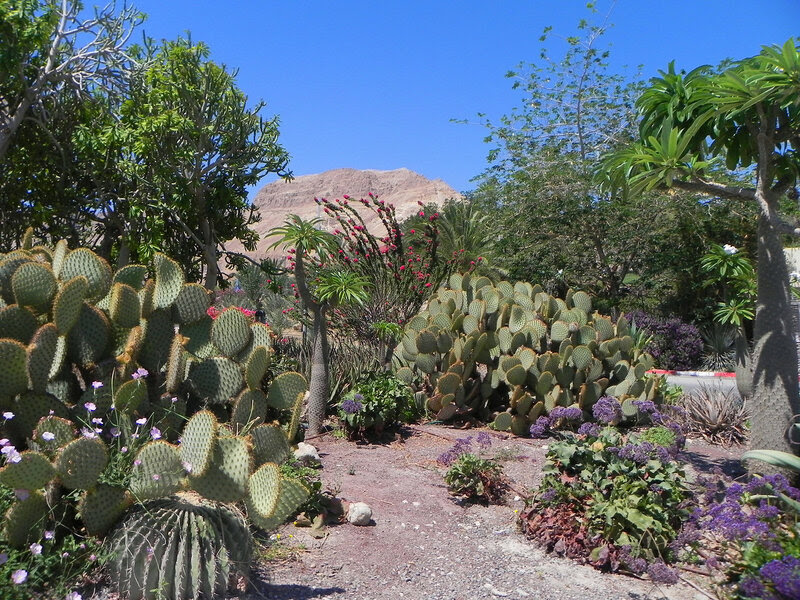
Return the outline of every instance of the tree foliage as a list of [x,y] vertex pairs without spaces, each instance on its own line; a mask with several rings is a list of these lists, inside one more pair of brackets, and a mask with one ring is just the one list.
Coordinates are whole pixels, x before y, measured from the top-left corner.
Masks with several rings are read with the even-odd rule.
[[[800,143],[800,51],[796,40],[790,39],[782,46],[764,47],[758,55],[736,62],[719,72],[705,65],[687,73],[677,72],[672,64],[643,93],[637,103],[642,115],[638,142],[605,158],[602,174],[612,186],[620,186],[632,195],[659,188],[675,188],[716,198],[750,202],[758,211],[757,297],[754,330],[755,346],[753,356],[753,416],[751,442],[755,448],[793,451],[790,422],[799,412],[797,354],[793,339],[788,272],[783,251],[782,235],[800,236],[800,227],[781,216],[781,206],[787,195],[796,200],[800,163],[797,152]],[[724,179],[726,173],[737,170],[745,182],[735,185]]]

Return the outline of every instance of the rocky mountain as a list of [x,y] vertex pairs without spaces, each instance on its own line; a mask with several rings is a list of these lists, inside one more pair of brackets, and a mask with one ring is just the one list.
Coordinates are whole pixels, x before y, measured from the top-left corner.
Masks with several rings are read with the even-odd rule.
[[[401,221],[414,213],[418,206],[417,202],[443,204],[447,198],[459,198],[460,194],[441,179],[432,180],[405,168],[387,171],[350,169],[345,168],[327,171],[320,174],[298,176],[290,182],[281,180],[267,184],[257,192],[254,202],[261,214],[261,221],[253,227],[262,238],[255,251],[246,253],[255,259],[281,255],[276,251],[267,251],[267,247],[275,240],[265,238],[265,234],[274,227],[281,225],[289,214],[296,214],[307,219],[318,217],[325,219],[325,215],[315,202],[313,198],[327,198],[331,200],[347,195],[357,199],[367,196],[370,192],[378,195],[381,200],[395,205],[398,217]],[[381,233],[379,220],[368,211],[362,211],[367,227],[377,233]],[[243,248],[237,240],[225,245],[228,250],[242,252]],[[325,222],[329,230],[333,230],[333,222]],[[360,203],[350,203],[357,208],[362,208]]]

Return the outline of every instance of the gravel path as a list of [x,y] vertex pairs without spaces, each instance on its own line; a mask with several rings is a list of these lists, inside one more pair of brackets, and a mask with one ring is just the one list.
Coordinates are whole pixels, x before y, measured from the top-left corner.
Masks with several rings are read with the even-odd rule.
[[[675,586],[657,585],[650,581],[618,575],[603,574],[590,567],[546,554],[517,531],[514,515],[524,504],[513,492],[508,506],[461,505],[450,498],[434,459],[456,439],[471,433],[426,425],[407,428],[404,438],[386,445],[359,445],[327,436],[314,441],[323,459],[322,479],[325,486],[339,490],[338,495],[346,500],[367,502],[373,508],[374,524],[363,528],[345,524],[329,527],[326,539],[314,539],[306,529],[287,525],[281,532],[281,543],[305,547],[296,560],[258,567],[255,588],[246,599],[324,599],[373,600],[402,598],[415,600],[530,599],[575,600],[641,600],[648,599],[691,600],[709,597],[683,581]],[[509,438],[492,432],[494,443],[489,455],[499,453],[516,457],[503,462],[516,490],[523,493],[537,482],[546,448],[531,440]]]

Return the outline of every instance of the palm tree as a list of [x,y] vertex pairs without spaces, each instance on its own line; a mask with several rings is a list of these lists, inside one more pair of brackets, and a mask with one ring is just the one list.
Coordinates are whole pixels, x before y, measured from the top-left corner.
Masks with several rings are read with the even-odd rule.
[[318,228],[321,223],[320,219],[305,220],[294,214],[288,216],[283,226],[272,229],[267,237],[280,236],[269,248],[283,247],[290,249],[294,256],[293,268],[298,292],[305,308],[310,311],[313,317],[312,335],[313,345],[308,407],[308,436],[319,435],[325,417],[330,385],[329,376],[329,366],[330,350],[328,336],[326,311],[330,306],[347,303],[363,303],[367,297],[367,281],[355,274],[340,271],[321,276],[312,293],[307,277],[305,259],[315,255],[322,263],[327,255],[338,248],[335,236]]

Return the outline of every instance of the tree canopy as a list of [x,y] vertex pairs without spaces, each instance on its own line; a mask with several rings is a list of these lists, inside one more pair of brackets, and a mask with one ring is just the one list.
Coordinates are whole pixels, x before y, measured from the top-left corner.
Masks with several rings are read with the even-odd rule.
[[[797,359],[791,315],[789,281],[783,249],[782,235],[800,236],[798,224],[782,216],[782,207],[798,198],[796,187],[800,173],[800,53],[797,40],[791,39],[781,46],[764,47],[758,55],[735,62],[720,71],[704,65],[688,73],[676,72],[672,64],[655,79],[636,102],[641,114],[638,142],[605,158],[602,174],[610,186],[622,187],[631,196],[659,188],[676,188],[717,198],[748,202],[756,208],[758,217],[757,303],[754,327],[752,445],[757,448],[792,451],[797,440],[796,429],[788,425],[800,412]],[[743,183],[733,183],[725,176],[736,170]]]

